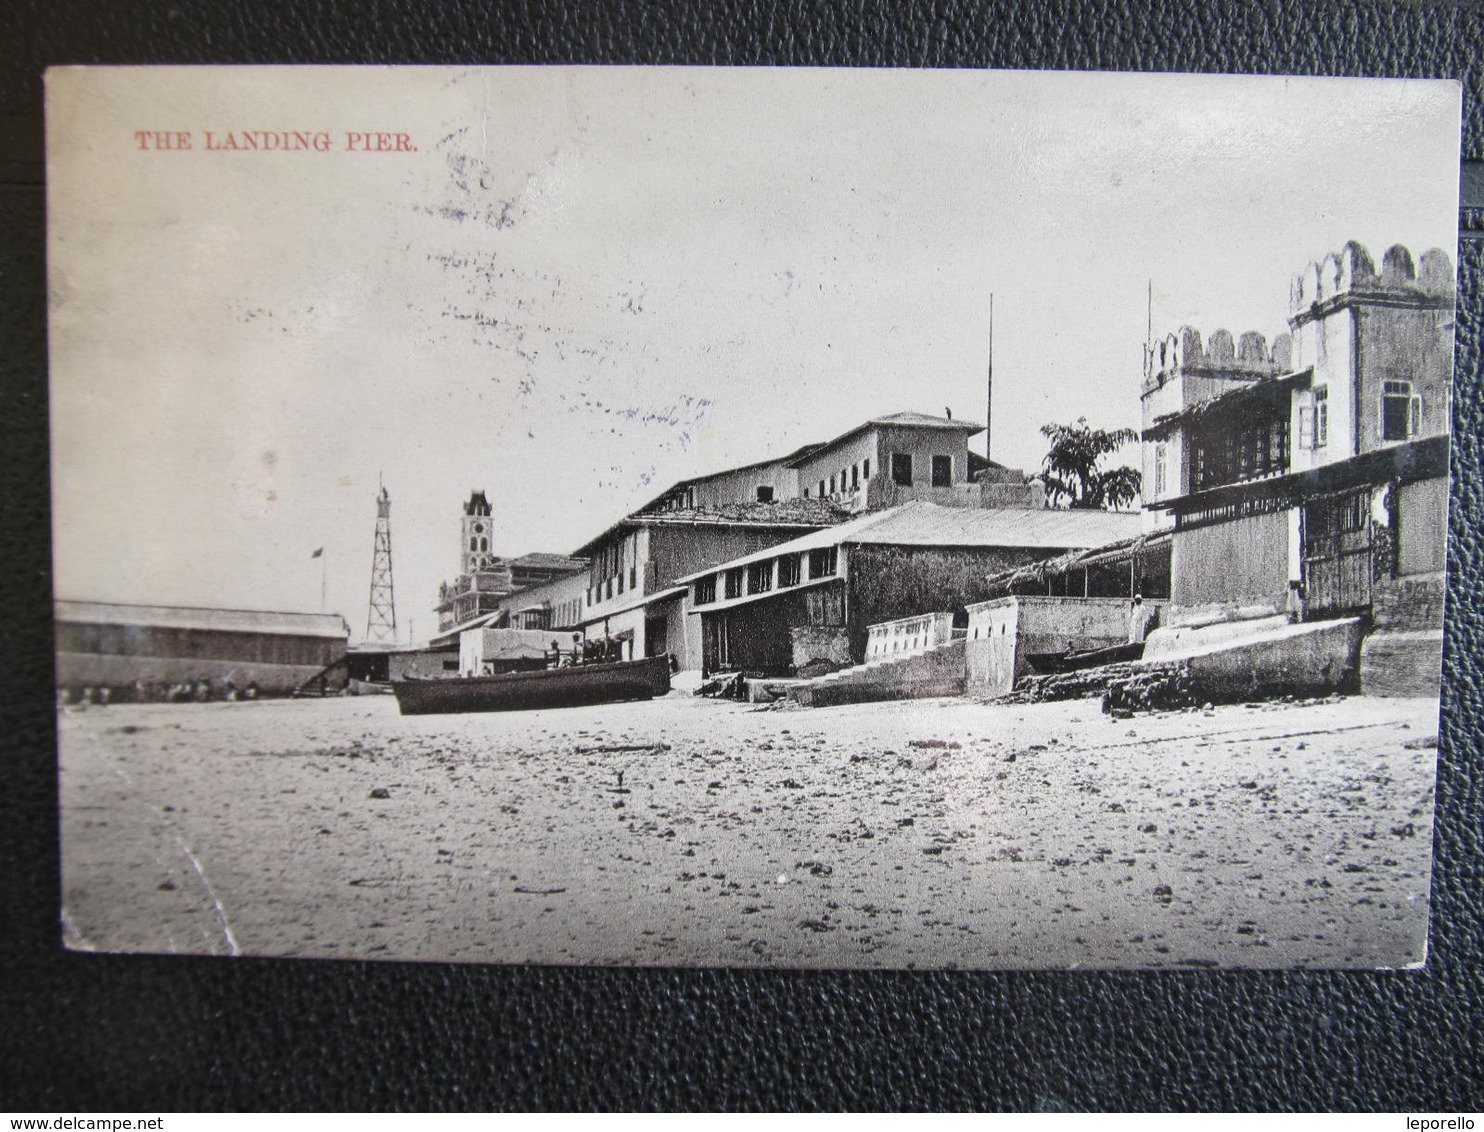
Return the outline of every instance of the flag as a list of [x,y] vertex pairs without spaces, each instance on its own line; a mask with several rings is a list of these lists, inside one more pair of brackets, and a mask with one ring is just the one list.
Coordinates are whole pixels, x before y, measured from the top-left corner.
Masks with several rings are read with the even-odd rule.
[[315,550],[311,555],[311,559],[319,558],[322,557],[324,548],[322,547]]

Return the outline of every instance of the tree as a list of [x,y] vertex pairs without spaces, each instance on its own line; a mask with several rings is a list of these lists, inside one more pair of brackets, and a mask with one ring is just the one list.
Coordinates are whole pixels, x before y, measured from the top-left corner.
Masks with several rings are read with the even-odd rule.
[[1083,416],[1074,425],[1046,424],[1040,430],[1051,444],[1042,466],[1049,506],[1060,506],[1065,499],[1069,507],[1077,509],[1117,509],[1133,502],[1141,491],[1141,473],[1128,465],[1100,470],[1099,465],[1103,458],[1138,440],[1138,432],[1128,428],[1109,430],[1091,428]]

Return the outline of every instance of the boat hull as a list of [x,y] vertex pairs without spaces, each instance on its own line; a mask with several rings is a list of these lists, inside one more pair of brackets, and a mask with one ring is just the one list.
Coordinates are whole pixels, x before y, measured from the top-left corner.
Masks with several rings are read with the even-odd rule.
[[620,701],[649,699],[667,693],[670,688],[669,658],[658,657],[641,660],[587,665],[478,677],[395,681],[392,686],[402,715],[532,710],[570,707]]

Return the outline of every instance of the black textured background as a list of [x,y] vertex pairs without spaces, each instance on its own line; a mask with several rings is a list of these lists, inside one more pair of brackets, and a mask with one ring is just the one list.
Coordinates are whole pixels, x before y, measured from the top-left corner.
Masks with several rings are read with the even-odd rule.
[[1477,7],[1415,2],[1018,4],[1014,2],[594,4],[183,0],[137,3],[11,1],[0,16],[0,384],[0,1107],[49,1111],[293,1108],[543,1108],[1478,1109],[1484,1106],[1480,823],[1481,457],[1484,399],[1479,386],[1484,238],[1462,244],[1450,584],[1431,959],[1425,973],[920,974],[627,971],[69,955],[60,949],[51,673],[40,117],[42,67],[58,63],[315,62],[555,62],[1083,68],[1458,77],[1466,82],[1464,157],[1483,158],[1484,16]]

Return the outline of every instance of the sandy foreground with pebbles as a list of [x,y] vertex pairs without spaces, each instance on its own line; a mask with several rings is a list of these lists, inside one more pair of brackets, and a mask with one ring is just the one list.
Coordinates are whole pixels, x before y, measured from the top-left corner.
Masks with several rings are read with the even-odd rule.
[[944,700],[780,712],[674,695],[664,700],[560,711],[401,718],[391,697],[201,705],[121,705],[62,713],[60,723],[65,942],[85,950],[587,964],[824,967],[1401,967],[1425,955],[1438,703],[1358,698],[1161,713],[1112,722],[1093,701],[1011,706]]

